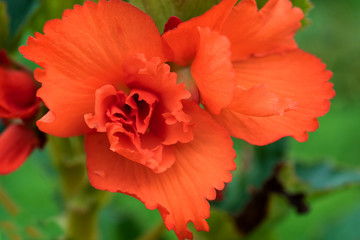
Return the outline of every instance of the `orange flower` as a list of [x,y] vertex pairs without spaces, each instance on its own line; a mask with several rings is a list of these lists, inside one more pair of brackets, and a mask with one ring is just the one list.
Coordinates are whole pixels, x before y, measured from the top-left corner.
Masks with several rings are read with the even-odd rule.
[[304,15],[301,10],[293,7],[289,0],[269,0],[261,10],[257,9],[256,0],[243,0],[234,7],[236,0],[224,0],[203,15],[180,24],[172,30],[168,30],[163,37],[172,50],[169,56],[170,61],[176,64],[174,68],[181,77],[180,81],[187,82],[189,86],[197,86],[188,90],[194,92],[199,92],[201,102],[205,107],[221,125],[225,127],[232,136],[243,139],[253,144],[262,145],[268,144],[286,136],[292,136],[299,141],[306,141],[308,137],[308,132],[315,131],[318,127],[317,118],[328,112],[330,105],[329,101],[334,95],[332,84],[328,82],[332,75],[317,58],[297,48],[294,36]]
[[38,63],[42,68],[35,71],[35,78],[43,84],[38,93],[49,109],[48,113],[39,120],[37,124],[42,131],[61,137],[67,137],[85,134],[85,144],[89,180],[94,187],[104,190],[126,193],[139,199],[150,209],[158,209],[168,229],[174,229],[179,239],[192,238],[192,233],[186,228],[189,221],[193,222],[197,230],[209,230],[205,220],[210,215],[208,199],[215,199],[216,189],[221,190],[231,179],[230,171],[235,169],[235,154],[229,134],[204,110],[196,102],[189,100],[191,96],[183,83],[177,83],[177,77],[164,62],[171,53],[167,45],[161,37],[152,19],[141,11],[129,4],[118,0],[100,0],[98,4],[88,1],[82,6],[75,6],[73,10],[64,11],[62,20],[51,20],[44,26],[44,35],[36,33],[34,38],[30,37],[26,46],[19,48],[25,57]]
[[[12,62],[8,58],[5,51],[0,51],[0,117],[9,125],[0,135],[0,174],[7,174],[12,172],[19,168],[36,146],[40,144],[35,132],[24,125],[35,115],[39,103],[35,96],[36,90],[35,83],[30,74],[23,70],[13,69]],[[16,118],[23,118],[19,123],[12,123],[12,119]]]
[[[37,122],[42,131],[61,137],[67,137],[85,134],[85,145],[89,180],[94,187],[104,190],[126,193],[139,199],[150,209],[158,209],[168,229],[174,229],[179,239],[193,238],[187,227],[189,221],[193,222],[197,230],[208,230],[209,205],[207,200],[216,198],[215,189],[221,190],[231,179],[230,171],[235,169],[234,159],[235,155],[229,134],[259,145],[270,143],[282,137],[290,135],[301,141],[306,140],[307,131],[313,131],[318,127],[316,118],[328,112],[330,98],[334,95],[331,84],[327,82],[332,75],[318,59],[298,49],[293,39],[303,14],[287,0],[270,0],[262,10],[258,11],[254,0],[243,0],[235,7],[236,0],[224,0],[203,15],[178,25],[179,21],[173,18],[166,28],[167,32],[161,37],[151,18],[131,5],[119,0],[100,0],[98,4],[90,2],[65,12],[62,19],[48,22],[44,28],[44,35],[36,33],[34,38],[29,38],[28,45],[20,49],[24,56],[38,63],[43,69],[35,70],[35,78],[43,84],[38,93],[49,109],[48,113]],[[172,61],[171,65],[177,74],[171,73],[166,61]],[[199,107],[199,101],[204,105],[206,110]]]

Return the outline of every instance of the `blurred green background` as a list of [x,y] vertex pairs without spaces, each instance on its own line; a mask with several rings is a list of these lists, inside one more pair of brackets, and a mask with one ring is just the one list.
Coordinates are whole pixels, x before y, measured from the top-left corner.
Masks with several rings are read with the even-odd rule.
[[[301,48],[321,58],[334,74],[332,79],[337,95],[332,101],[330,112],[320,119],[320,128],[310,135],[308,142],[299,143],[292,139],[285,139],[265,147],[253,147],[239,140],[235,140],[235,147],[238,153],[238,168],[234,173],[234,178],[224,193],[224,200],[212,202],[212,215],[209,220],[211,233],[197,233],[194,239],[244,239],[305,240],[314,239],[337,240],[360,240],[360,67],[358,57],[360,50],[360,0],[334,1],[311,0],[315,7],[308,14],[311,24],[298,32],[296,39]],[[58,172],[54,169],[46,150],[35,152],[19,170],[12,174],[0,177],[0,239],[61,239],[64,227],[64,212],[65,204],[62,199]],[[83,1],[69,0],[13,0],[7,1],[0,0],[0,45],[7,48],[14,58],[33,69],[35,65],[22,58],[16,49],[35,31],[41,31],[45,21],[60,16],[63,10]],[[141,202],[122,194],[112,194],[100,214],[99,226],[101,239],[176,239],[174,232],[165,232],[160,215],[155,211],[147,210]],[[132,2],[152,14],[145,4],[153,1],[136,1]],[[3,24],[9,19],[10,28],[7,32]],[[168,17],[164,16],[157,22],[158,26]],[[295,4],[305,2],[293,0]],[[207,1],[207,5],[216,1]],[[167,1],[158,1],[159,5]],[[9,5],[4,8],[6,1]]]

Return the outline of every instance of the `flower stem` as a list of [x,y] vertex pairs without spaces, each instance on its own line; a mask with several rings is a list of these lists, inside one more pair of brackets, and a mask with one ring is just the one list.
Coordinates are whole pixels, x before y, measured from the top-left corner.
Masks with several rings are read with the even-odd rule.
[[98,234],[98,212],[107,200],[108,193],[94,189],[89,183],[86,173],[85,153],[83,147],[83,140],[81,137],[71,138],[60,138],[49,136],[49,140],[50,150],[53,162],[58,171],[61,182],[63,198],[66,208],[66,214],[65,237],[66,240],[95,240],[99,238]]

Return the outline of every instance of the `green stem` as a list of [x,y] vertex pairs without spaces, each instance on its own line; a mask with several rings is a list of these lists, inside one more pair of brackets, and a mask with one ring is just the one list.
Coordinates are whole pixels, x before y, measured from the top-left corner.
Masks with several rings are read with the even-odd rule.
[[83,139],[79,137],[73,138],[60,138],[49,136],[49,141],[50,149],[53,161],[59,173],[62,187],[62,191],[66,209],[66,217],[65,240],[94,240],[99,239],[98,232],[98,213],[108,196],[107,192],[99,191],[95,189],[89,184],[86,172],[85,154],[83,147]]

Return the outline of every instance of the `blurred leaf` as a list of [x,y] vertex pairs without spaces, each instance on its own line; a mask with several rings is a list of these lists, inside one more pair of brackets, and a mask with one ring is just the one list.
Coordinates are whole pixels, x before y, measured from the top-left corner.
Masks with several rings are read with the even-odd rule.
[[[294,191],[297,188],[291,187],[292,191],[289,191],[289,186],[288,179],[295,179],[294,175],[295,171],[289,171],[290,167],[284,163],[279,163],[274,170],[270,178],[265,182],[261,188],[255,191],[252,195],[252,197],[241,212],[235,216],[237,226],[240,231],[245,234],[250,234],[257,228],[267,222],[272,218],[269,208],[272,202],[273,196],[279,197],[288,203],[284,210],[281,203],[273,215],[278,215],[283,216],[283,212],[288,210],[290,206],[296,209],[299,214],[303,214],[307,212],[309,208],[305,202],[305,196],[304,191],[300,190]],[[297,185],[301,182],[294,181],[290,181]]]
[[57,18],[61,18],[61,17],[63,13],[66,9],[71,9],[73,8],[75,4],[82,4],[86,1],[84,0],[63,0],[59,1],[47,0],[40,0],[41,2],[40,6],[30,20],[29,20],[27,28],[29,29],[33,32],[42,32],[42,30],[46,22],[49,20]]
[[[360,187],[347,188],[340,191],[328,192],[329,193],[323,196],[310,200],[311,210],[307,215],[298,216],[292,213],[276,225],[272,230],[276,240],[304,240],[311,239],[334,240],[351,240],[360,239],[360,231],[357,230],[360,222],[360,206],[359,208],[360,191]],[[345,231],[352,227],[350,231]]]
[[[100,217],[101,239],[138,239],[141,237],[158,228],[160,223],[164,227],[160,213],[145,208],[144,204],[138,200],[130,196],[119,193],[113,193],[111,202],[105,208],[101,213]],[[160,233],[167,236],[163,238],[167,240],[172,239],[177,239],[173,231],[169,232],[167,230]]]
[[152,17],[160,32],[162,33],[164,28],[165,24],[171,16],[175,16],[179,17],[182,21],[186,21],[194,17],[198,16],[202,14],[208,10],[213,6],[222,0],[129,0],[129,4],[130,3],[142,10],[148,14]]
[[325,161],[324,163],[320,164],[311,165],[297,164],[296,169],[297,175],[305,182],[310,185],[311,189],[314,191],[325,191],[332,190],[337,188],[355,184],[360,185],[360,171],[352,170],[354,169],[348,170],[344,170],[336,168]]
[[[62,235],[62,230],[58,222],[58,217],[61,213],[60,209],[58,196],[59,192],[58,183],[51,172],[47,171],[45,162],[49,160],[45,152],[36,151],[25,163],[21,168],[11,174],[0,177],[0,183],[2,191],[0,202],[0,231],[6,231],[10,234],[14,233],[21,236],[22,239],[53,239]],[[35,235],[42,236],[38,238],[34,237]]]
[[276,164],[283,160],[284,160],[286,153],[287,141],[286,137],[274,143],[270,144],[266,146],[256,146],[253,158],[252,163],[249,170],[246,174],[248,175],[247,179],[252,186],[256,187],[260,187],[265,180],[270,177],[273,171]]
[[232,240],[238,240],[243,239],[240,233],[237,231],[236,226],[233,219],[230,215],[225,212],[219,210],[213,209],[212,208],[210,218],[208,219],[208,223],[210,228],[210,232],[196,232],[195,239],[202,240],[217,240],[221,239]]
[[240,140],[234,140],[234,147],[239,155],[239,149],[241,146],[241,164],[238,164],[239,168],[235,173],[232,181],[228,186],[225,193],[225,198],[223,202],[213,204],[230,212],[239,212],[251,198],[250,192],[253,190],[260,189],[263,184],[272,174],[276,165],[285,158],[286,148],[286,139],[282,139],[274,143],[262,147],[256,146],[252,146]]
[[287,214],[291,211],[291,207],[288,202],[285,198],[276,194],[271,194],[269,200],[267,208],[267,212],[268,212],[267,216],[264,220],[261,225],[259,225],[257,229],[246,236],[247,237],[243,240],[255,240],[259,239],[266,240],[277,240],[275,236],[273,235],[272,231],[274,227],[276,227],[277,223],[287,216]]
[[308,142],[300,143],[292,139],[290,142],[290,156],[298,162],[301,162],[311,164],[321,162],[326,157],[327,161],[339,166],[356,168],[360,168],[360,160],[359,162],[360,150],[359,146],[360,138],[359,128],[360,110],[360,102],[347,103],[343,101],[341,101],[336,97],[330,109],[330,111],[326,116],[319,119],[320,127],[315,133],[311,133]]
[[309,25],[311,22],[310,18],[307,17],[307,15],[312,8],[313,8],[313,4],[309,1],[311,0],[291,0],[294,6],[300,8],[303,12],[305,16],[301,21],[302,25],[302,29],[303,28]]
[[192,18],[200,15],[204,13],[212,7],[222,1],[220,0],[172,0],[176,7],[176,16],[178,16],[182,21],[186,21]]
[[4,49],[5,48],[9,33],[8,18],[6,9],[6,5],[4,2],[0,2],[0,49]]
[[0,0],[0,2],[4,2],[7,6],[8,13],[10,21],[10,35],[13,37],[17,34],[20,28],[24,26],[24,25],[31,15],[39,5],[39,1],[37,0]]
[[22,32],[29,19],[39,5],[39,0],[0,0],[0,4],[1,3],[5,4],[7,9],[9,21],[9,37],[11,37],[7,39],[7,45],[6,47],[8,51],[11,51],[17,49],[19,40],[20,40]]
[[170,17],[175,15],[175,6],[173,2],[169,0],[129,0],[129,2],[140,9],[144,11],[151,16],[158,28],[162,34],[165,24],[169,18]]

